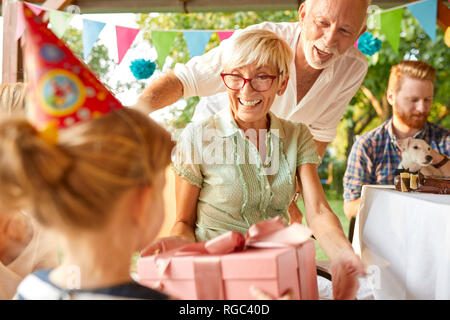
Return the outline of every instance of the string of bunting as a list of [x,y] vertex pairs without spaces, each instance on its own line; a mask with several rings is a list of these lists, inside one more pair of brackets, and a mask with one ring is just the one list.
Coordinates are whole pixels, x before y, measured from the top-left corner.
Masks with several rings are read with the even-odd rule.
[[[403,9],[407,8],[417,20],[428,36],[435,42],[436,38],[437,0],[423,0],[372,13],[372,18],[378,18],[380,31],[385,34],[387,41],[398,54]],[[161,69],[170,52],[177,34],[183,33],[191,57],[202,55],[213,33],[217,33],[221,42],[230,37],[234,31],[230,30],[151,30],[151,38],[158,55],[156,62]],[[26,2],[22,2],[38,15],[44,10],[49,12],[49,17],[51,28],[59,38],[64,35],[74,15],[67,12],[49,9]],[[88,19],[83,19],[82,37],[83,41],[83,58],[87,58],[105,26],[105,23]],[[118,63],[120,64],[140,31],[140,29],[115,25],[117,43]],[[367,55],[372,55],[380,49],[381,41],[373,37],[371,33],[365,32],[354,45]],[[17,21],[16,40],[20,38],[26,25],[19,13]],[[136,71],[142,77],[153,67],[147,63],[143,71]],[[135,70],[143,68],[144,64],[142,60],[135,64]]]

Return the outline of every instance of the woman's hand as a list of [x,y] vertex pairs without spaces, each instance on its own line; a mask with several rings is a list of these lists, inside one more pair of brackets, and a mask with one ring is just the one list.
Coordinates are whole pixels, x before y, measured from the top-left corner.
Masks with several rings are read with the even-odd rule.
[[192,243],[192,241],[190,241],[185,238],[178,236],[168,236],[170,237],[165,237],[157,239],[152,243],[140,252],[142,257],[153,255],[153,254],[166,252],[183,246]]
[[365,268],[359,257],[351,250],[345,250],[338,258],[331,262],[331,269],[333,292],[334,299],[339,300],[351,300],[355,299],[359,284],[358,277],[366,275]]

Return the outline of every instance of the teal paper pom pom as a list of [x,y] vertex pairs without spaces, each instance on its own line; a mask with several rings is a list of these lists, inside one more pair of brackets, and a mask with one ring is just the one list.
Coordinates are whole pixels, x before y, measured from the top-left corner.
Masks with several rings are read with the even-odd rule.
[[154,62],[147,60],[142,59],[138,59],[133,61],[132,61],[130,65],[130,69],[136,79],[140,80],[149,78],[154,72],[156,68],[156,64]]
[[360,37],[358,41],[358,48],[363,54],[371,56],[380,50],[381,46],[381,42],[378,38],[374,38],[372,34],[368,32],[364,32]]

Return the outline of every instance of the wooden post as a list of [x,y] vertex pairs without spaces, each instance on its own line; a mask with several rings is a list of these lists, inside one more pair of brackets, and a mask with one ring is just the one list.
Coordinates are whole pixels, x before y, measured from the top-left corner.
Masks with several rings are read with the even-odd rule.
[[[3,0],[2,3],[3,25],[3,40],[2,73],[2,83],[7,83],[22,82],[24,79],[23,72],[22,53],[20,45],[20,42],[15,40],[17,17],[17,8],[16,10],[17,1],[9,0]],[[57,10],[63,8],[74,1],[72,0],[48,0],[41,6],[51,9]]]
[[16,3],[11,0],[2,0],[3,26],[3,40],[2,83],[10,83],[23,81],[23,74],[22,59],[19,41],[15,40],[17,16]]

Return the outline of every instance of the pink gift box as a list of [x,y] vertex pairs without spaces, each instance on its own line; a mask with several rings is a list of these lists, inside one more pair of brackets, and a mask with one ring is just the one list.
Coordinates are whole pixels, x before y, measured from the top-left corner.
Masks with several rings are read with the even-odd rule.
[[256,299],[251,294],[250,289],[252,285],[276,298],[282,296],[288,289],[292,290],[294,299],[318,299],[317,277],[315,259],[315,246],[313,240],[308,240],[301,245],[270,248],[248,248],[244,250],[227,254],[191,255],[175,255],[170,258],[170,262],[163,274],[161,270],[161,260],[158,260],[158,255],[145,257],[138,260],[137,267],[139,282],[143,285],[160,290],[176,298],[190,300],[239,300]]

